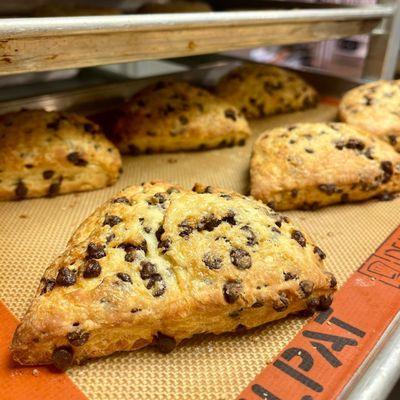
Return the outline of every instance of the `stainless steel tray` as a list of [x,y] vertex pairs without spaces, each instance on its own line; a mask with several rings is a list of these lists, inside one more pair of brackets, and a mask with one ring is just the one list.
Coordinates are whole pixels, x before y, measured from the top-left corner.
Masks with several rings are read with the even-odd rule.
[[[162,77],[151,77],[142,79],[132,80],[58,93],[23,98],[16,100],[0,102],[0,114],[25,108],[33,109],[42,108],[49,110],[75,110],[89,115],[97,112],[107,110],[115,107],[146,85],[159,79]],[[357,373],[346,387],[339,398],[356,400],[360,399],[371,400],[385,398],[400,376],[400,365],[399,361],[400,351],[400,312],[395,318]],[[207,86],[211,85],[230,69],[241,62],[220,57],[219,61],[206,63],[203,67],[199,66],[187,72],[163,75],[162,79],[181,79]],[[345,91],[355,86],[356,82],[334,77],[313,73],[301,72],[303,76],[318,89],[322,96],[329,96],[338,97]]]
[[356,8],[306,9],[172,14],[39,18],[6,18],[1,20],[0,29],[0,75],[16,73],[71,68],[148,59],[159,59],[224,51],[263,45],[299,43],[342,37],[370,32],[386,18],[393,16],[395,9],[393,5],[376,5]]

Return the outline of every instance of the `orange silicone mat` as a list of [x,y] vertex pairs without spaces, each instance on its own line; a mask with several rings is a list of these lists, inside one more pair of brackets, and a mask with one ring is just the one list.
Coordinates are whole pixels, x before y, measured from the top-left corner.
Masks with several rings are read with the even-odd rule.
[[[245,194],[248,189],[248,165],[252,140],[246,146],[202,152],[156,155],[124,158],[124,172],[118,183],[113,187],[88,193],[74,194],[53,198],[0,203],[0,299],[17,318],[22,317],[30,302],[45,268],[63,249],[74,229],[98,205],[125,186],[155,179],[169,180],[190,188],[195,181],[234,189]],[[209,335],[194,338],[167,355],[162,355],[152,348],[144,349],[128,354],[120,354],[72,368],[67,374],[71,380],[89,399],[180,400],[210,400],[235,398],[267,364],[272,361],[304,325],[305,319],[292,317],[244,334],[227,334],[216,337]],[[334,206],[312,212],[291,212],[287,214],[303,228],[310,233],[327,254],[327,267],[337,276],[340,286],[400,223],[400,198],[389,202],[372,201],[360,204]],[[12,387],[19,384],[16,377],[22,374],[29,375],[44,382],[40,399],[80,398],[71,383],[66,393],[50,378],[56,376],[59,380],[61,375],[45,368],[32,375],[33,368],[17,368],[8,362],[0,366],[0,399],[24,398],[24,396],[14,397]],[[266,128],[302,121],[325,121],[335,119],[337,109],[332,104],[322,103],[314,110],[278,116],[253,123],[254,138]],[[5,344],[11,340],[12,328],[1,332],[1,357],[7,350]],[[4,384],[8,386],[8,397],[1,395],[5,390]],[[2,374],[8,374],[8,380],[1,379]],[[28,388],[33,378],[24,383]]]

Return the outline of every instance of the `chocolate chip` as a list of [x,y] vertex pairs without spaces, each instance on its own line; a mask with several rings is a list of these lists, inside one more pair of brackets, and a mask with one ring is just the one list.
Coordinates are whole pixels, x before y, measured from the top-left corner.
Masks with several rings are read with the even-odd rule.
[[259,308],[264,306],[264,302],[260,300],[258,300],[250,306],[253,308]]
[[59,177],[58,181],[54,182],[49,186],[47,194],[48,197],[53,197],[59,194],[61,185],[63,178],[64,177]]
[[228,315],[230,318],[238,318],[243,310],[243,308],[240,308],[240,309],[230,312]]
[[397,137],[394,135],[389,135],[388,138],[389,143],[394,146],[397,144]]
[[332,297],[329,293],[328,295],[323,295],[319,297],[319,303],[317,308],[318,310],[323,311],[329,309],[329,308],[332,303]]
[[102,258],[106,256],[106,254],[104,250],[105,245],[98,244],[91,242],[90,242],[87,247],[87,251],[86,249],[88,259],[98,259]]
[[284,275],[284,279],[285,281],[298,279],[298,275],[294,273],[289,272],[285,272],[283,273]]
[[204,216],[200,221],[197,226],[198,231],[202,231],[205,230],[209,232],[213,231],[214,229],[220,225],[222,221],[219,219],[213,214],[209,214],[209,215]]
[[301,232],[297,230],[293,230],[291,233],[291,238],[297,241],[300,246],[302,247],[306,247],[306,240],[304,236]]
[[132,281],[130,275],[126,273],[125,273],[120,272],[116,274],[118,278],[124,282],[131,283],[132,283]]
[[134,262],[136,260],[137,256],[137,254],[133,252],[128,252],[130,253],[126,253],[124,259],[127,262]]
[[326,257],[326,255],[319,247],[315,246],[313,252],[318,255],[321,260],[324,260]]
[[98,277],[101,273],[102,268],[98,261],[93,259],[89,259],[91,260],[86,261],[84,270],[83,275],[84,278],[91,278]]
[[330,278],[330,288],[333,289],[337,287],[337,281],[335,277],[331,272],[327,271],[323,272]]
[[222,266],[222,262],[223,262],[222,258],[218,257],[210,252],[206,252],[208,253],[205,253],[202,260],[207,267],[212,270],[216,270],[221,268]]
[[310,203],[304,202],[300,207],[300,209],[305,210],[309,210],[313,211],[317,209],[319,206],[319,202],[315,202],[317,201]]
[[41,281],[41,282],[43,285],[41,290],[40,295],[42,295],[49,292],[53,290],[56,284],[56,281],[53,279],[42,278]]
[[115,203],[126,204],[130,206],[132,205],[130,201],[127,197],[118,197],[120,198],[116,198],[112,200],[112,203]]
[[386,183],[389,182],[393,174],[393,165],[391,161],[382,161],[380,165],[381,168],[384,172],[382,183]]
[[345,143],[343,141],[339,141],[335,143],[335,147],[339,150],[341,150],[345,147]]
[[146,288],[149,289],[153,288],[157,282],[159,282],[163,281],[162,276],[160,274],[156,273],[150,276],[146,285]]
[[289,300],[284,292],[280,292],[279,295],[279,300],[275,301],[274,301],[272,306],[275,311],[280,312],[281,312],[287,309],[289,304]]
[[157,272],[157,270],[156,265],[148,261],[142,261],[140,265],[141,265],[140,276],[142,280],[148,279]]
[[25,198],[28,193],[28,189],[27,187],[22,180],[19,180],[15,189],[15,195],[17,199],[21,199]]
[[112,227],[122,222],[122,220],[119,216],[113,215],[109,215],[108,213],[105,217],[103,224],[103,226],[110,225],[108,226]]
[[156,346],[160,352],[165,354],[171,352],[176,346],[176,340],[172,337],[163,334],[159,332],[157,335],[156,340]]
[[58,130],[59,128],[59,127],[61,120],[62,119],[58,118],[57,119],[51,122],[47,123],[46,127],[48,128],[46,129]]
[[182,125],[186,125],[190,122],[189,121],[187,117],[182,115],[182,116],[179,117],[179,120]]
[[[233,226],[236,225],[235,213],[233,211],[229,211],[223,218],[222,216],[222,221],[225,222],[226,222]],[[223,196],[222,194],[221,197]]]
[[396,194],[385,191],[383,192],[377,196],[377,199],[380,201],[390,201],[394,199]]
[[162,204],[167,200],[167,196],[163,193],[155,193],[150,199],[150,204],[156,205],[161,204]]
[[227,303],[232,304],[238,300],[241,293],[243,289],[241,283],[237,281],[229,281],[224,284],[223,288],[223,292],[224,298]]
[[248,269],[251,267],[252,263],[250,254],[245,250],[236,248],[235,248],[230,251],[230,259],[233,265],[237,267],[238,269],[243,270]]
[[236,328],[235,327],[235,332],[239,333],[241,334],[246,332],[247,331],[247,327],[246,326],[242,324],[238,324]]
[[131,311],[131,313],[135,314],[136,313],[142,311],[140,308],[132,308]]
[[273,210],[275,209],[275,205],[276,206],[274,201],[271,201],[267,203],[267,206]]
[[246,232],[247,236],[247,240],[246,244],[251,247],[257,244],[258,244],[258,242],[255,234],[251,228],[247,225],[246,225],[242,227],[241,228],[242,231]]
[[141,243],[137,244],[136,243],[124,242],[121,243],[116,247],[124,249],[126,253],[129,253],[135,251],[142,251],[145,253],[147,253],[148,248],[147,247],[147,243],[144,239]]
[[162,254],[164,254],[169,250],[171,245],[171,240],[169,239],[165,239],[167,240],[163,240],[158,243],[158,247],[161,251]]
[[150,130],[146,132],[146,135],[152,137],[153,137],[157,136],[157,132]]
[[91,123],[84,123],[83,126],[83,130],[84,128],[85,132],[90,133],[94,133],[96,131],[95,126]]
[[115,235],[116,234],[112,233],[106,236],[106,241],[107,245],[109,243],[114,239],[115,239]]
[[151,287],[153,287],[153,293],[152,293],[154,297],[158,297],[164,294],[166,290],[166,285],[164,281],[161,276],[162,275],[156,274],[150,278],[148,286],[149,285],[151,281]]
[[304,297],[308,297],[312,293],[314,286],[313,282],[309,280],[304,280],[299,283],[299,286],[301,290],[304,295]]
[[292,198],[296,198],[298,195],[298,191],[297,189],[293,189],[292,191],[291,189],[291,196]]
[[180,231],[179,236],[184,237],[182,238],[188,239],[189,235],[193,232],[194,228],[189,224],[189,221],[185,220],[178,225],[179,228],[181,228],[181,233]]
[[71,347],[69,346],[60,346],[62,347],[55,348],[52,354],[52,360],[56,368],[62,371],[66,370],[72,365],[73,361],[73,351]]
[[311,154],[314,153],[314,150],[310,148],[305,148],[305,150],[306,152]]
[[349,200],[349,194],[347,193],[343,193],[341,196],[341,200],[340,198],[341,203],[347,203]]
[[224,115],[225,113],[225,117],[234,121],[236,121],[237,120],[236,113],[233,109],[226,109]]
[[357,139],[352,139],[352,138],[348,140],[345,146],[346,148],[351,149],[362,150],[365,148],[365,144],[361,141]]
[[24,167],[28,169],[31,169],[35,166],[32,164],[25,164]]
[[54,171],[52,170],[46,170],[44,171],[43,171],[42,175],[45,180],[51,179],[53,177],[54,173]]
[[84,159],[82,158],[78,152],[72,152],[67,155],[67,160],[76,166],[83,167],[84,167],[89,163]]
[[281,234],[281,231],[277,228],[274,226],[272,226],[271,229],[271,231],[277,233],[277,234]]
[[162,225],[161,224],[155,233],[155,235],[159,243],[161,240],[161,238],[163,234],[165,231]]
[[322,184],[318,186],[319,190],[327,194],[328,195],[332,195],[332,194],[340,192],[341,191],[336,188],[336,185],[332,184]]
[[135,145],[131,144],[129,144],[128,147],[129,154],[133,155],[137,155],[141,154],[141,152],[140,148]]
[[67,336],[67,338],[70,344],[74,346],[81,346],[87,342],[90,336],[88,332],[85,332],[81,330],[76,330],[78,331],[68,333]]
[[61,286],[70,286],[75,284],[76,282],[76,271],[70,269],[66,267],[63,267],[59,269],[56,279],[56,283]]

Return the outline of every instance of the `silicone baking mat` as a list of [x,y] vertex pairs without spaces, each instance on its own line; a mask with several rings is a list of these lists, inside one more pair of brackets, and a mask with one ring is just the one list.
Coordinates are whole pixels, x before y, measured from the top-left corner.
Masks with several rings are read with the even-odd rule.
[[[82,393],[90,399],[191,400],[231,399],[238,395],[268,363],[272,361],[304,325],[307,320],[293,317],[241,334],[207,335],[191,339],[168,355],[162,355],[150,348],[93,361],[67,371],[69,378],[46,367],[36,368],[18,368],[10,361],[7,349],[16,322],[3,305],[0,309],[0,318],[5,325],[0,340],[0,391],[2,399],[23,398],[29,394],[29,398],[54,399],[68,398],[79,399],[83,397]],[[116,186],[101,190],[52,198],[0,203],[0,299],[15,317],[21,318],[30,303],[43,272],[49,263],[62,251],[75,228],[98,205],[125,186],[149,180],[160,179],[178,183],[189,188],[196,182],[230,188],[246,194],[248,187],[248,165],[253,140],[266,128],[303,121],[326,121],[335,119],[337,107],[324,101],[314,110],[278,116],[253,123],[254,136],[245,146],[202,152],[167,154],[124,158],[124,172]],[[399,224],[400,198],[389,202],[370,201],[365,203],[334,206],[311,212],[287,212],[289,216],[311,234],[327,254],[326,267],[336,274],[340,286]]]

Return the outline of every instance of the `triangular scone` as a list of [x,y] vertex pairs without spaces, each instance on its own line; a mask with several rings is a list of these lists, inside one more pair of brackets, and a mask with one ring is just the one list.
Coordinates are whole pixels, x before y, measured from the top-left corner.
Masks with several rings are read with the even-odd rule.
[[46,270],[33,303],[15,333],[12,346],[13,358],[23,364],[55,364],[60,370],[89,358],[107,355],[117,351],[130,351],[155,342],[163,352],[171,350],[175,344],[196,334],[211,332],[217,334],[257,326],[301,310],[313,311],[330,305],[337,282],[331,273],[325,271],[323,261],[325,255],[306,234],[290,223],[287,218],[278,214],[259,202],[235,193],[196,185],[192,191],[164,183],[151,183],[125,189],[95,211],[76,231],[63,254]]
[[26,110],[10,113],[0,116],[0,200],[22,199],[45,196],[50,197],[60,194],[101,188],[113,184],[119,177],[121,165],[121,158],[118,150],[104,135],[98,126],[81,115],[61,112],[47,112],[43,110]]
[[193,86],[185,82],[163,81],[148,86],[133,96],[123,107],[113,129],[113,138],[122,153],[129,154],[168,152],[188,150],[200,150],[237,145],[243,145],[250,134],[250,129],[246,120],[233,106],[216,97],[204,89]]
[[251,177],[251,194],[256,198],[264,201],[276,210],[301,209],[313,209],[331,204],[359,201],[375,197],[380,197],[385,200],[391,199],[393,193],[400,191],[400,156],[390,145],[355,127],[340,123],[302,123],[268,130],[258,138],[254,145],[251,161],[250,173]]
[[339,105],[339,113],[341,120],[350,124],[366,130],[375,135],[389,142],[400,153],[400,80],[380,80],[356,87],[345,94]]
[[216,94],[220,97],[232,104],[238,109],[248,118],[261,118],[270,115],[292,112],[309,108],[315,106],[318,100],[318,96],[314,88],[305,82],[299,75],[294,72],[270,65],[256,64],[246,64],[233,70],[221,79],[216,88]]

